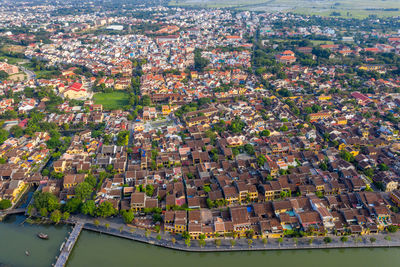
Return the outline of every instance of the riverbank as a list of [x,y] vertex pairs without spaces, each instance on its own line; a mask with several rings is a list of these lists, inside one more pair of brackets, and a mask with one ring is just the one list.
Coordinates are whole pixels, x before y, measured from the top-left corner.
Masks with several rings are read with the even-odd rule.
[[[400,248],[397,248],[398,234],[393,234],[391,243],[384,246],[375,245],[371,248],[367,248],[369,244],[356,244],[349,238],[348,244],[341,245],[335,249],[330,245],[325,249],[315,249],[319,248],[326,248],[321,239],[315,240],[311,248],[300,247],[301,240],[299,238],[299,245],[293,249],[293,239],[285,239],[280,248],[276,240],[269,240],[265,248],[260,240],[254,240],[253,248],[249,250],[246,239],[236,240],[237,244],[234,248],[230,249],[230,240],[223,240],[220,249],[216,249],[214,241],[207,241],[209,248],[199,249],[197,241],[191,240],[192,246],[188,249],[180,237],[161,233],[165,243],[167,244],[160,246],[154,232],[147,240],[143,230],[137,229],[132,233],[126,225],[121,234],[114,224],[108,230],[103,226],[97,227],[93,224],[88,223],[76,242],[66,266],[77,267],[95,266],[99,267],[118,266],[130,266],[157,267],[165,264],[180,267],[190,266],[195,267],[219,267],[224,266],[239,267],[249,263],[275,265],[289,266],[295,262],[297,267],[309,267],[322,263],[328,267],[345,266],[367,267],[382,266],[391,266],[395,262],[400,261]],[[26,217],[21,215],[10,215],[0,226],[1,237],[0,242],[0,265],[25,267],[42,266],[51,266],[60,252],[59,250],[62,243],[66,241],[72,228],[63,224],[54,225],[44,224],[20,224]],[[42,240],[36,236],[40,231],[49,235],[49,240]],[[170,237],[176,237],[179,248],[172,245]],[[130,233],[142,237],[141,239],[129,237]],[[25,250],[30,251],[30,256],[25,256]],[[369,243],[369,237],[363,237]],[[100,219],[103,224],[105,220]],[[378,234],[373,236],[378,238]]]
[[[350,237],[347,242],[342,242],[339,236],[328,236],[332,239],[330,243],[325,243],[324,237],[313,237],[313,241],[310,245],[310,237],[299,238],[296,243],[292,238],[283,239],[283,243],[279,243],[278,239],[271,239],[265,244],[259,239],[251,239],[252,244],[250,246],[247,239],[234,239],[235,244],[233,246],[230,239],[221,239],[221,245],[216,246],[214,240],[207,240],[205,246],[201,246],[197,240],[191,240],[189,248],[185,243],[183,239],[179,237],[164,233],[152,233],[147,236],[143,230],[137,229],[133,232],[122,229],[102,226],[98,226],[86,222],[83,228],[87,230],[126,239],[161,247],[176,250],[188,252],[222,252],[245,251],[283,250],[298,250],[321,249],[365,248],[381,248],[400,247],[400,234],[385,235],[381,234]],[[161,239],[158,239],[156,235],[160,235]],[[175,242],[172,242],[172,238],[176,238]],[[386,237],[390,235],[390,240]]]

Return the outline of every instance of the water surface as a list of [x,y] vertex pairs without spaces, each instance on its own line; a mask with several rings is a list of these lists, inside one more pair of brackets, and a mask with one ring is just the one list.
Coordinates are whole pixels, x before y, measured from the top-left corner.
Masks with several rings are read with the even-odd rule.
[[[21,224],[25,219],[25,217],[21,215],[17,216],[9,216],[2,222],[0,222],[0,266],[31,267],[51,266],[59,252],[59,248],[67,236],[67,233],[72,227],[63,225],[32,225],[25,223],[22,226]],[[43,240],[38,238],[36,234],[42,232],[49,234],[49,240]],[[25,256],[25,251],[29,251],[29,256]]]
[[119,266],[157,267],[161,266],[170,267],[222,267],[227,266],[231,267],[266,266],[325,267],[373,267],[400,266],[400,248],[329,249],[323,250],[262,251],[242,252],[195,253],[176,251],[136,242],[87,231],[83,231],[72,253],[67,267],[81,267],[94,266],[98,267]]

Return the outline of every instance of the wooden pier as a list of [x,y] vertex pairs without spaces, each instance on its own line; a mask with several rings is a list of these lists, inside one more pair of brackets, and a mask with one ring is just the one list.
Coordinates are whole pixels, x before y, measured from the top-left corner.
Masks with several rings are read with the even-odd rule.
[[65,242],[60,250],[61,251],[59,257],[58,255],[57,261],[54,266],[57,267],[64,267],[66,264],[70,254],[83,228],[83,223],[76,223],[72,231],[69,236],[68,240]]

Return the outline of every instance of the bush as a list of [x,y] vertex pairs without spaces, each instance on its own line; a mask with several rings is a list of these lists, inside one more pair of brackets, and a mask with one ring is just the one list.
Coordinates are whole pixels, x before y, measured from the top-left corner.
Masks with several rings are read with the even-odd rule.
[[387,231],[390,233],[394,233],[397,232],[398,228],[398,226],[394,225],[390,225],[387,227]]
[[0,201],[0,210],[4,210],[10,208],[12,205],[11,201],[7,199],[4,199]]

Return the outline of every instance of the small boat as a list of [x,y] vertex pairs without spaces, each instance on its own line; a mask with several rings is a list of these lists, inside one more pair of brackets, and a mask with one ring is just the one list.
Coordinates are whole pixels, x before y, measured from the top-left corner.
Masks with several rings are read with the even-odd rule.
[[37,236],[42,239],[46,239],[47,240],[49,238],[47,234],[43,233],[38,233]]
[[30,254],[28,250],[26,250],[25,253],[26,256],[29,256]]

